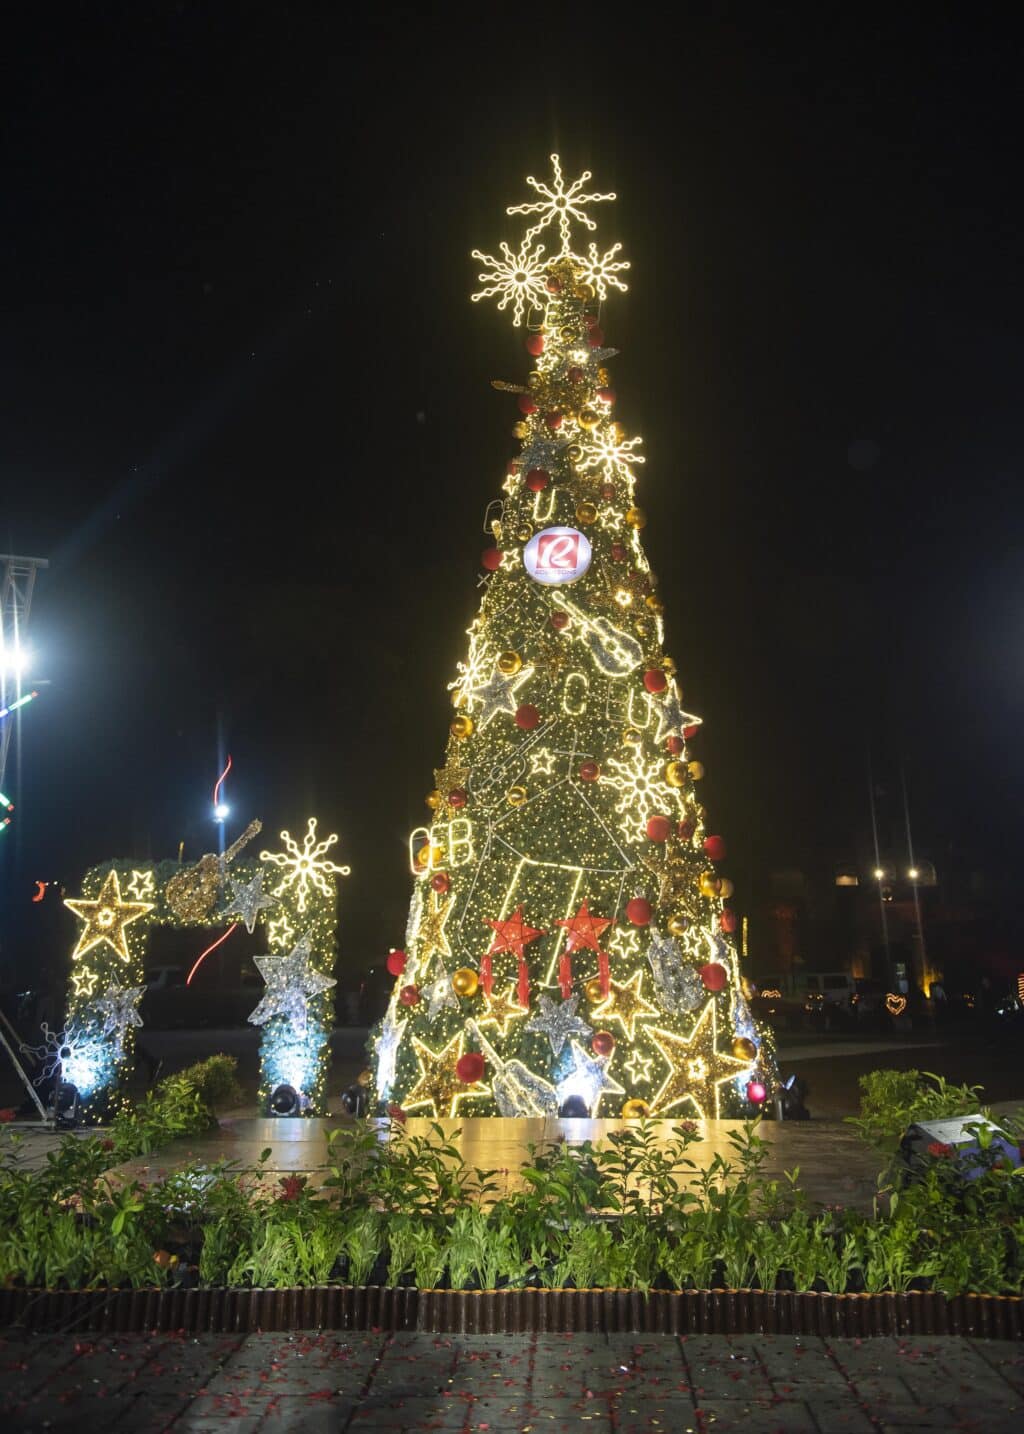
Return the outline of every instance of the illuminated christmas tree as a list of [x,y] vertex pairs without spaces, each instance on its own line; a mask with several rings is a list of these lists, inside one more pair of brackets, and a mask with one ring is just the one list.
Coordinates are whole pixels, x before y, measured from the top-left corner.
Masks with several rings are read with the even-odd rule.
[[374,1037],[377,1094],[382,1104],[425,1115],[655,1115],[676,1118],[744,1114],[758,1107],[776,1077],[769,1039],[753,1022],[741,987],[731,884],[719,871],[726,844],[710,830],[697,791],[704,770],[688,749],[701,720],[684,710],[673,663],[663,649],[663,607],[640,537],[647,518],[635,495],[642,444],[618,422],[599,307],[612,289],[625,290],[621,246],[573,248],[573,225],[595,231],[591,207],[615,196],[585,192],[589,171],[567,187],[556,155],[551,183],[527,179],[538,197],[507,212],[529,217],[519,249],[502,242],[500,258],[480,254],[482,291],[528,330],[525,347],[535,362],[526,385],[497,385],[518,393],[520,452],[508,465],[501,498],[492,505],[494,545],[482,554],[485,589],[452,690],[454,712],[445,758],[427,800],[433,821],[411,835],[410,854],[415,883],[404,948],[388,957],[396,988]]

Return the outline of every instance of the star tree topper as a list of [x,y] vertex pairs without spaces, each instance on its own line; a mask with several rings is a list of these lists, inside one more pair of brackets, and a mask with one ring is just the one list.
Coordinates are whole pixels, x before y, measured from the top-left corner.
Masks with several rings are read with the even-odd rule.
[[305,1032],[307,1024],[309,999],[335,986],[336,980],[310,967],[311,935],[306,932],[288,955],[265,954],[254,957],[255,963],[266,983],[267,989],[258,1005],[248,1017],[249,1023],[263,1025],[276,1015],[281,1015],[290,1021],[297,1031]]

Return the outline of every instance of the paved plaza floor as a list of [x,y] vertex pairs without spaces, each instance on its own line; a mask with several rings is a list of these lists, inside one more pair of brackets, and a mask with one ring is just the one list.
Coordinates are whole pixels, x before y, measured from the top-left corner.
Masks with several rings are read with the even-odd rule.
[[741,1431],[745,1434],[827,1434],[831,1431],[961,1430],[976,1434],[999,1434],[1024,1427],[1024,1348],[1017,1344],[927,1337],[859,1340],[743,1336],[635,1337],[624,1335],[453,1336],[316,1333],[184,1336],[31,1336],[8,1332],[0,1340],[0,1429],[7,1431],[147,1431],[324,1434],[328,1431],[421,1430],[534,1434],[543,1430],[620,1434],[658,1430],[681,1434]]

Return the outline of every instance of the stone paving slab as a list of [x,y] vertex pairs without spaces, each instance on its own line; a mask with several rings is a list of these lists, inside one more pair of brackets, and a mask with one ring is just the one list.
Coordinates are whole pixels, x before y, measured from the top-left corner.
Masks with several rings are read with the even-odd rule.
[[361,1430],[437,1430],[447,1434],[500,1434],[544,1430],[615,1434],[667,1431],[677,1434],[859,1434],[863,1431],[955,1429],[971,1434],[996,1434],[1024,1428],[1024,1349],[1002,1343],[933,1337],[857,1340],[742,1336],[644,1337],[584,1335],[480,1336],[320,1332],[223,1336],[33,1336],[10,1331],[0,1337],[0,1430],[118,1434],[128,1430],[181,1434],[357,1434]]

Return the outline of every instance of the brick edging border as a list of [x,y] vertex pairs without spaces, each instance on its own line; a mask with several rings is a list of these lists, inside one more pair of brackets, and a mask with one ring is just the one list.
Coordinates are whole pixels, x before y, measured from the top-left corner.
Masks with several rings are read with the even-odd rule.
[[708,1291],[558,1290],[451,1291],[379,1286],[349,1287],[332,1285],[289,1289],[194,1288],[87,1291],[0,1289],[0,1328],[22,1327],[40,1332],[130,1332],[243,1333],[300,1329],[417,1331],[442,1333],[621,1332],[676,1334],[767,1334],[863,1337],[924,1334],[1024,1340],[1024,1300],[1018,1297],[967,1294],[949,1298],[934,1292],[847,1294],[712,1290]]

